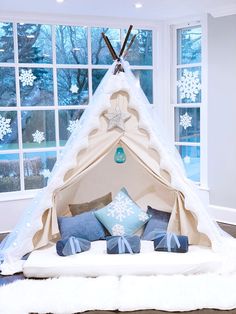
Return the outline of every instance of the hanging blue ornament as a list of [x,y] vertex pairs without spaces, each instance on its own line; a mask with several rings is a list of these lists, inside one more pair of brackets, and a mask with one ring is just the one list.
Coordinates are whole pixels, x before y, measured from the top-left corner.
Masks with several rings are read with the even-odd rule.
[[114,157],[115,162],[118,163],[124,163],[126,160],[126,155],[123,148],[120,146],[118,147],[117,147]]

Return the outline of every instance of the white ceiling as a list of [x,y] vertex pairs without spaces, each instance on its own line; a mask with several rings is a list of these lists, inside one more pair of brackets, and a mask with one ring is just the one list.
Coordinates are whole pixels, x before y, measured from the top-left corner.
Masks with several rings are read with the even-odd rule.
[[[148,20],[158,20],[177,19],[181,17],[192,16],[196,16],[205,13],[213,13],[213,15],[227,15],[232,13],[236,13],[236,0],[116,0],[66,0],[62,3],[59,3],[54,0],[0,0],[0,11],[2,12],[9,13],[16,12],[29,14],[32,13],[52,15],[68,15],[89,16],[126,18]],[[143,8],[139,9],[134,9],[134,3],[139,2],[143,4]]]

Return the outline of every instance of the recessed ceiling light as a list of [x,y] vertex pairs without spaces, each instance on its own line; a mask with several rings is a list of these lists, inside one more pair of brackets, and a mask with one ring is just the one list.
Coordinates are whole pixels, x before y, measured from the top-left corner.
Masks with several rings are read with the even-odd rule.
[[63,0],[55,0],[59,3],[63,3],[65,1]]
[[143,4],[141,3],[135,3],[135,8],[138,9],[142,8],[143,6]]

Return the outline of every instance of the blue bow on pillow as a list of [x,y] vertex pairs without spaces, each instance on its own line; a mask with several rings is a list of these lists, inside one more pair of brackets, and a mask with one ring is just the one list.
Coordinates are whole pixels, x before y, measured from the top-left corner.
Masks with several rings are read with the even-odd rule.
[[183,236],[177,235],[173,233],[163,232],[158,232],[160,233],[156,233],[154,240],[154,247],[155,251],[160,251],[175,252],[184,253],[188,251],[188,238],[187,236]]
[[73,236],[64,239],[57,242],[56,247],[58,255],[63,256],[67,256],[72,255],[86,251],[90,249],[91,245],[90,241],[86,240],[87,239],[80,238]]
[[107,253],[110,254],[122,254],[127,253],[132,254],[141,252],[140,251],[140,238],[137,236],[112,236],[107,238]]

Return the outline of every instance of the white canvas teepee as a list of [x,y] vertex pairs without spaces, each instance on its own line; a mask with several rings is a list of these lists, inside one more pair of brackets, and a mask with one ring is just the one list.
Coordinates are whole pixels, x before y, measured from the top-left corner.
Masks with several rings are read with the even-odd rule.
[[[222,232],[209,215],[198,197],[193,184],[186,177],[176,152],[164,137],[159,121],[152,116],[149,102],[138,84],[129,67],[128,63],[121,59],[113,64],[105,76],[84,113],[78,125],[67,142],[64,151],[56,162],[47,186],[34,199],[13,231],[2,243],[0,247],[1,268],[2,274],[10,274],[21,270],[23,262],[21,259],[23,255],[45,245],[52,239],[58,237],[59,232],[56,216],[69,215],[68,204],[88,201],[112,191],[114,196],[121,187],[126,187],[133,199],[144,209],[149,205],[172,212],[168,228],[169,231],[187,235],[191,244],[211,245],[213,250],[224,254],[226,263],[224,265],[226,271],[236,270],[235,254],[236,246],[234,239]],[[127,155],[127,161],[123,164],[116,164],[113,157],[116,149],[121,144]],[[110,119],[117,112],[122,116],[115,122]],[[122,67],[123,71],[119,71],[114,75],[118,66]]]

